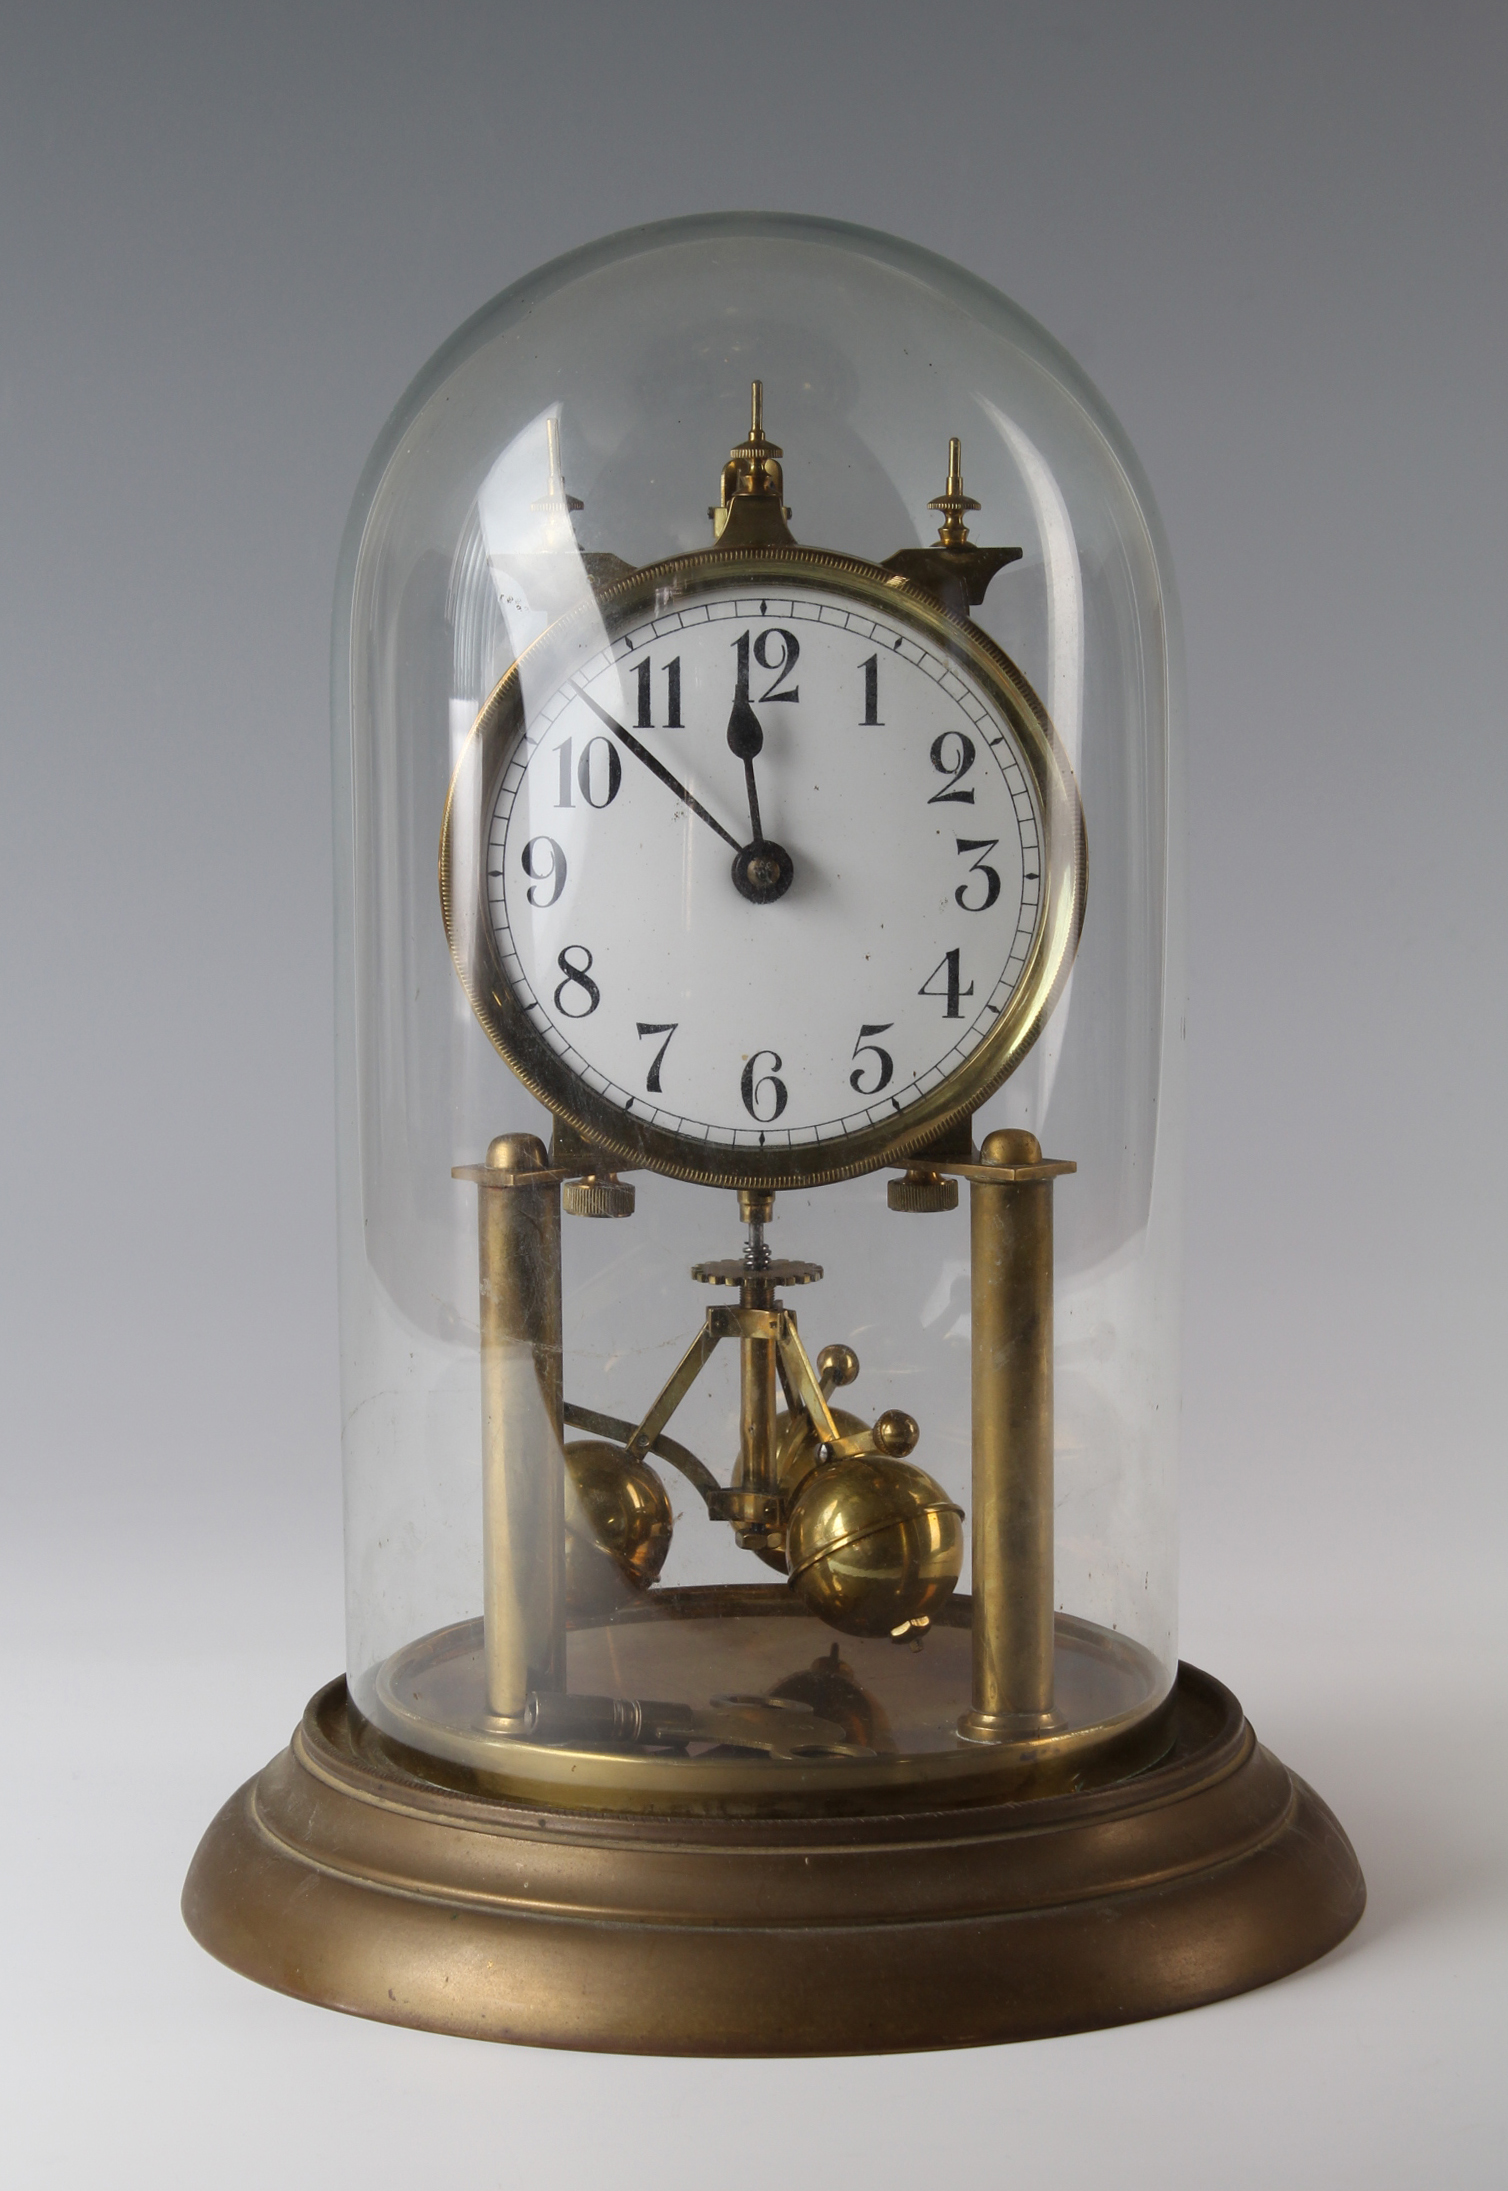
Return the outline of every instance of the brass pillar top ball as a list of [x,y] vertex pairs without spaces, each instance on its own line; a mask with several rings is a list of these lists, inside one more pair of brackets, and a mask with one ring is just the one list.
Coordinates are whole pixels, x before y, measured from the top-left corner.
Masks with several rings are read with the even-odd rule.
[[933,1614],[953,1592],[962,1566],[963,1510],[922,1469],[903,1461],[854,1456],[812,1469],[796,1498],[790,1517],[786,1554],[792,1584],[812,1611],[838,1630],[860,1636],[884,1636]]

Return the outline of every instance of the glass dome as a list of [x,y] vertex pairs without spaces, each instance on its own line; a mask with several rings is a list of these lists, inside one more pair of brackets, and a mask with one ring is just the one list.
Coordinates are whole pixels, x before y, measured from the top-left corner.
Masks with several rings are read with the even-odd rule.
[[1071,359],[1020,310],[959,269],[892,238],[807,218],[725,215],[630,231],[559,260],[487,305],[419,375],[372,454],[346,536],[334,639],[341,1283],[349,1696],[376,1740],[453,1783],[585,1808],[740,1813],[965,1801],[982,1788],[1048,1793],[1138,1771],[1166,1749],[1174,1672],[1183,982],[1175,616],[1158,519],[1122,431]]

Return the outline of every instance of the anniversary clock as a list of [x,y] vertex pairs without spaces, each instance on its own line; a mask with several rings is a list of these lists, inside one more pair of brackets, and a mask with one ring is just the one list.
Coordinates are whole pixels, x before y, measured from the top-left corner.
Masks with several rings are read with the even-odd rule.
[[1181,1103],[1181,785],[1167,557],[1135,461],[1098,395],[1041,331],[982,283],[895,240],[809,220],[726,216],[633,232],[556,263],[487,307],[420,376],[373,455],[346,541],[335,648],[348,1668],[313,1700],[289,1749],[225,1807],[194,1859],[184,1910],[205,1946],[251,1976],[333,2007],[478,2036],[645,2050],[776,2054],[958,2044],[1081,2028],[1194,2005],[1297,1968],[1354,1924],[1364,1891],[1350,1846],[1320,1801],[1257,1744],[1233,1697],[1176,1657],[1174,1548]]

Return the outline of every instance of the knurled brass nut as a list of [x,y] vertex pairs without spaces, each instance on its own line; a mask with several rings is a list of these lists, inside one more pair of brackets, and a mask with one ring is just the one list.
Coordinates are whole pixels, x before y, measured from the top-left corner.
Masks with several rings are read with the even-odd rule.
[[936,1213],[956,1209],[959,1200],[957,1180],[935,1174],[908,1172],[900,1178],[889,1181],[887,1187],[887,1199],[890,1210],[913,1213]]
[[612,1177],[600,1178],[589,1177],[566,1182],[562,1185],[562,1208],[566,1214],[591,1218],[620,1218],[633,1215],[635,1207],[635,1186]]

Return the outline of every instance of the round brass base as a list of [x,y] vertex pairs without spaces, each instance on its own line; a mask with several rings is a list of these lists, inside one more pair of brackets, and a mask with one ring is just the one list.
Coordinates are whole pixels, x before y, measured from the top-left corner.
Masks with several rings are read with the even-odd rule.
[[861,1817],[798,1819],[643,1818],[567,1811],[454,1791],[405,1772],[348,1706],[343,1680],[317,1694],[289,1748],[225,1806],[201,1842],[184,1888],[184,1916],[201,1945],[243,1974],[306,2000],[378,2019],[480,2038],[612,2051],[757,2056],[912,2050],[1039,2037],[1163,2015],[1248,1989],[1300,1968],[1339,1942],[1360,1918],[1366,1891],[1352,1848],[1325,1804],[1256,1741],[1234,1697],[1210,1677],[1184,1665],[1174,1692],[1177,1738],[1163,1762],[1129,1781],[1079,1794]]

